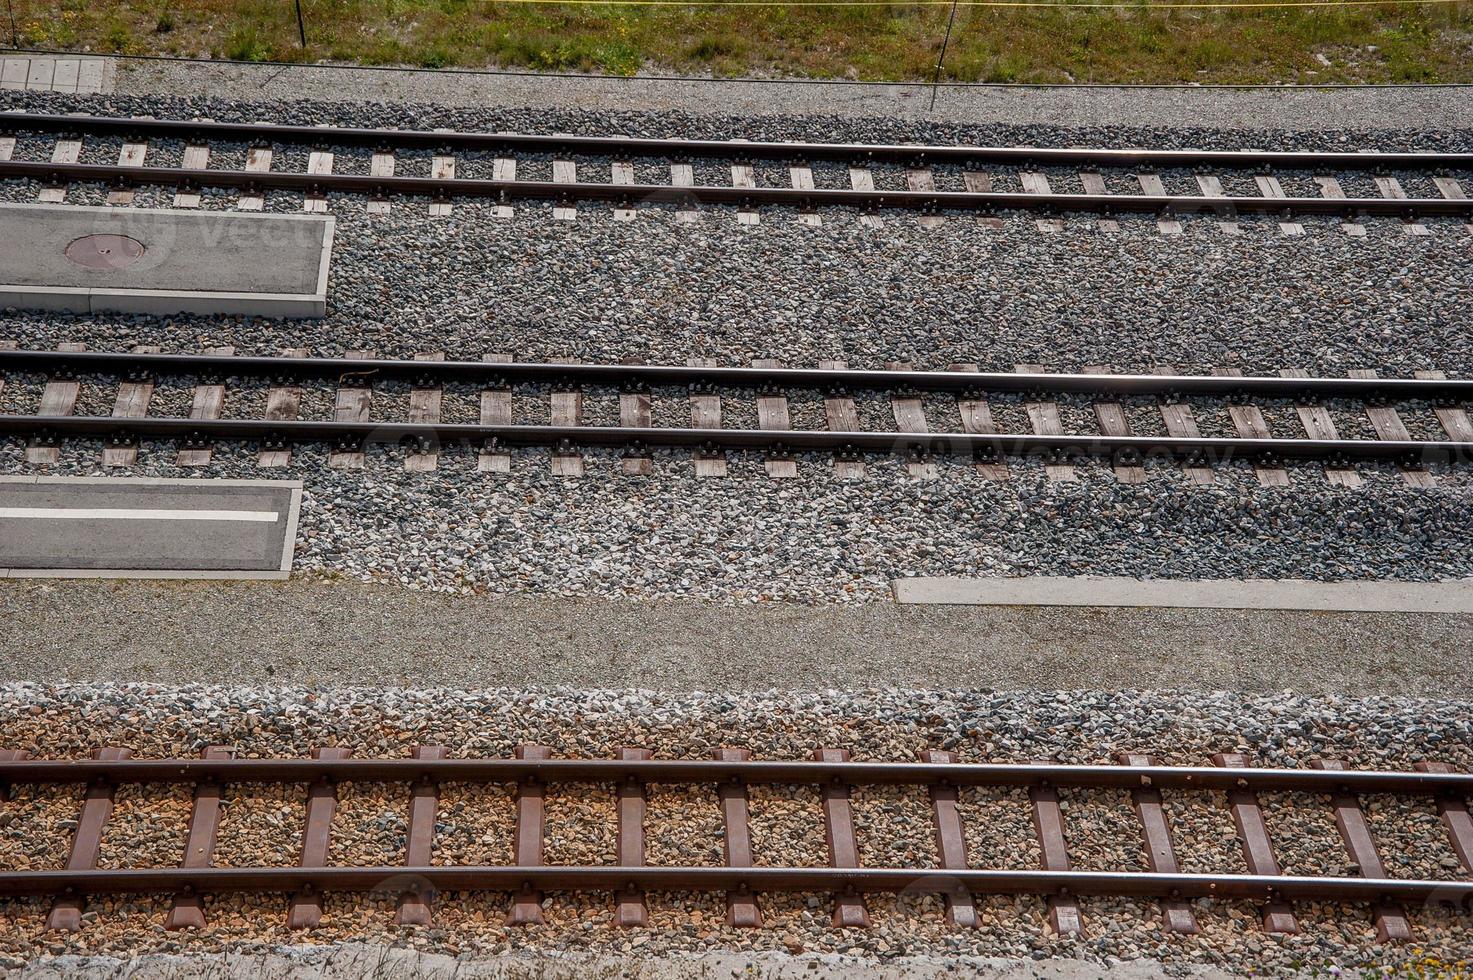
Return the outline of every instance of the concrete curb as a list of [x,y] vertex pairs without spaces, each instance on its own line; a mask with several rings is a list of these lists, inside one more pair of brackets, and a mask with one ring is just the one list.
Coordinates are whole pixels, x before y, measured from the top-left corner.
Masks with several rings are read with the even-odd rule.
[[904,604],[1152,607],[1451,614],[1473,614],[1473,580],[1434,582],[1396,582],[1392,581],[1324,582],[1301,580],[1141,580],[1128,578],[1044,577],[976,579],[948,577],[898,579],[891,582],[896,601]]

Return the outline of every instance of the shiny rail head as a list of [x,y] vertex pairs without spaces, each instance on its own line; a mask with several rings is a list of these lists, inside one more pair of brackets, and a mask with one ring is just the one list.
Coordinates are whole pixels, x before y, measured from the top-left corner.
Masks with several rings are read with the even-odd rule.
[[409,444],[424,452],[453,448],[506,447],[626,450],[631,448],[711,451],[720,450],[862,454],[988,462],[1006,458],[1031,459],[1054,466],[1086,459],[1184,461],[1194,466],[1281,463],[1287,460],[1320,460],[1342,468],[1358,462],[1381,462],[1418,467],[1459,465],[1473,460],[1473,442],[1266,438],[1198,438],[1163,436],[1001,435],[814,430],[766,430],[707,428],[645,428],[569,425],[318,421],[255,419],[202,420],[179,417],[149,417],[0,415],[0,435],[43,439],[96,438],[122,443],[138,440],[230,440],[256,442],[275,448],[312,442],[365,448]]
[[1473,401],[1473,379],[1376,377],[1360,378],[1136,374],[985,372],[941,370],[895,371],[858,368],[831,369],[593,363],[559,364],[517,361],[368,359],[116,352],[112,351],[0,350],[0,371],[32,371],[179,374],[208,374],[235,377],[284,377],[327,380],[411,380],[422,378],[486,383],[494,387],[565,380],[588,385],[674,387],[704,384],[742,388],[773,386],[787,390],[823,390],[835,388],[894,391],[901,389],[956,393],[1027,393],[1033,391],[1085,394],[1194,395],[1225,397],[1395,399]]
[[1300,900],[1403,901],[1466,907],[1473,901],[1473,882],[1413,879],[1094,871],[796,867],[624,866],[434,866],[233,867],[20,871],[0,875],[0,895],[92,894],[192,890],[199,893],[333,891],[400,893],[407,882],[441,891],[477,889],[507,891],[525,887],[552,890],[610,890],[629,886],[646,890],[855,891],[873,893],[941,894],[959,890],[972,894],[1125,896],[1129,897],[1227,897],[1268,901]]
[[1200,215],[1229,220],[1241,215],[1315,215],[1348,219],[1363,215],[1399,218],[1473,217],[1473,199],[1437,198],[1333,198],[1176,195],[1079,194],[951,191],[895,191],[769,187],[687,186],[427,177],[269,171],[230,171],[11,160],[0,162],[0,178],[38,179],[53,184],[93,182],[119,187],[166,186],[192,190],[203,187],[243,190],[284,190],[316,194],[334,192],[379,198],[394,194],[438,200],[479,199],[556,202],[595,201],[627,206],[632,201],[655,205],[688,206],[700,204],[746,208],[768,205],[806,209],[819,206],[849,208],[857,211],[1006,212],[1116,216],[1125,214],[1186,216]]
[[546,781],[616,781],[626,778],[662,783],[717,783],[734,778],[746,783],[825,782],[837,779],[851,785],[1071,786],[1097,788],[1137,788],[1149,786],[1207,791],[1229,789],[1377,792],[1408,794],[1473,793],[1473,774],[1457,772],[1299,769],[1203,766],[1149,766],[959,762],[955,763],[779,760],[716,761],[701,759],[544,759],[394,758],[294,759],[214,758],[95,760],[28,759],[0,761],[0,781],[62,783],[103,779],[116,783],[165,783],[217,779],[232,782],[302,782],[320,777],[358,781],[514,781],[531,775]]

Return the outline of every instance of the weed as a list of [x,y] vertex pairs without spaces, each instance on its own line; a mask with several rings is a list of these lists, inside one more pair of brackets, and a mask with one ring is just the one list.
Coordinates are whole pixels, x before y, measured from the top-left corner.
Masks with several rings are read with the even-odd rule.
[[270,47],[254,23],[235,27],[225,40],[223,51],[225,57],[233,60],[246,61],[263,61],[270,60]]
[[108,25],[102,39],[101,48],[107,51],[121,53],[130,53],[134,47],[132,31],[128,25],[121,21],[114,21]]
[[455,58],[445,47],[437,45],[420,53],[415,60],[420,67],[429,68],[443,68],[455,63]]
[[729,36],[703,36],[700,40],[686,49],[686,57],[696,61],[708,62],[723,58],[735,57],[745,53],[745,46],[740,38]]
[[627,42],[620,41],[598,46],[594,51],[593,58],[594,64],[604,71],[614,75],[633,76],[638,70],[641,60],[639,51],[634,45]]
[[[92,0],[13,0],[29,44],[149,53],[191,48],[203,39],[222,55],[250,62],[276,58],[442,67],[487,65],[632,74],[647,66],[655,70],[726,74],[761,73],[888,80],[930,79],[949,11],[943,7],[603,7],[499,4],[491,0],[302,0],[310,46],[298,45],[295,5],[287,0],[135,0],[102,4]],[[950,80],[1002,82],[1295,82],[1312,69],[1318,82],[1473,82],[1473,0],[1432,10],[1394,5],[1320,10],[1162,10],[1142,1],[1125,9],[964,9],[959,11],[943,72]],[[1314,59],[1316,51],[1331,57],[1329,67]]]
[[1231,63],[1234,53],[1231,47],[1219,38],[1205,37],[1193,44],[1187,53],[1187,60],[1191,67],[1199,71],[1205,70],[1209,71],[1221,65]]

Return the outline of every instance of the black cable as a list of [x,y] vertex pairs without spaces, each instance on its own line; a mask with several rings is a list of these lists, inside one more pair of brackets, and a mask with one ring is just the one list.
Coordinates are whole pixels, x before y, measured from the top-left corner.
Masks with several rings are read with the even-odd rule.
[[941,74],[945,56],[947,52],[957,10],[957,0],[953,0],[946,31],[932,84],[932,95],[929,111],[934,111],[936,103]]
[[307,43],[301,0],[295,0],[296,13],[299,27],[299,35],[301,47],[305,49],[307,47]]

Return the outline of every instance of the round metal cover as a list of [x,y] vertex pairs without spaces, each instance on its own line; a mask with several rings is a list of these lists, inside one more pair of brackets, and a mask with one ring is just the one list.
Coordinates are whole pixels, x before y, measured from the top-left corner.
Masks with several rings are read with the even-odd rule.
[[116,234],[95,234],[76,239],[67,246],[64,253],[70,261],[85,268],[104,270],[125,268],[143,256],[145,249],[142,243],[130,237]]

